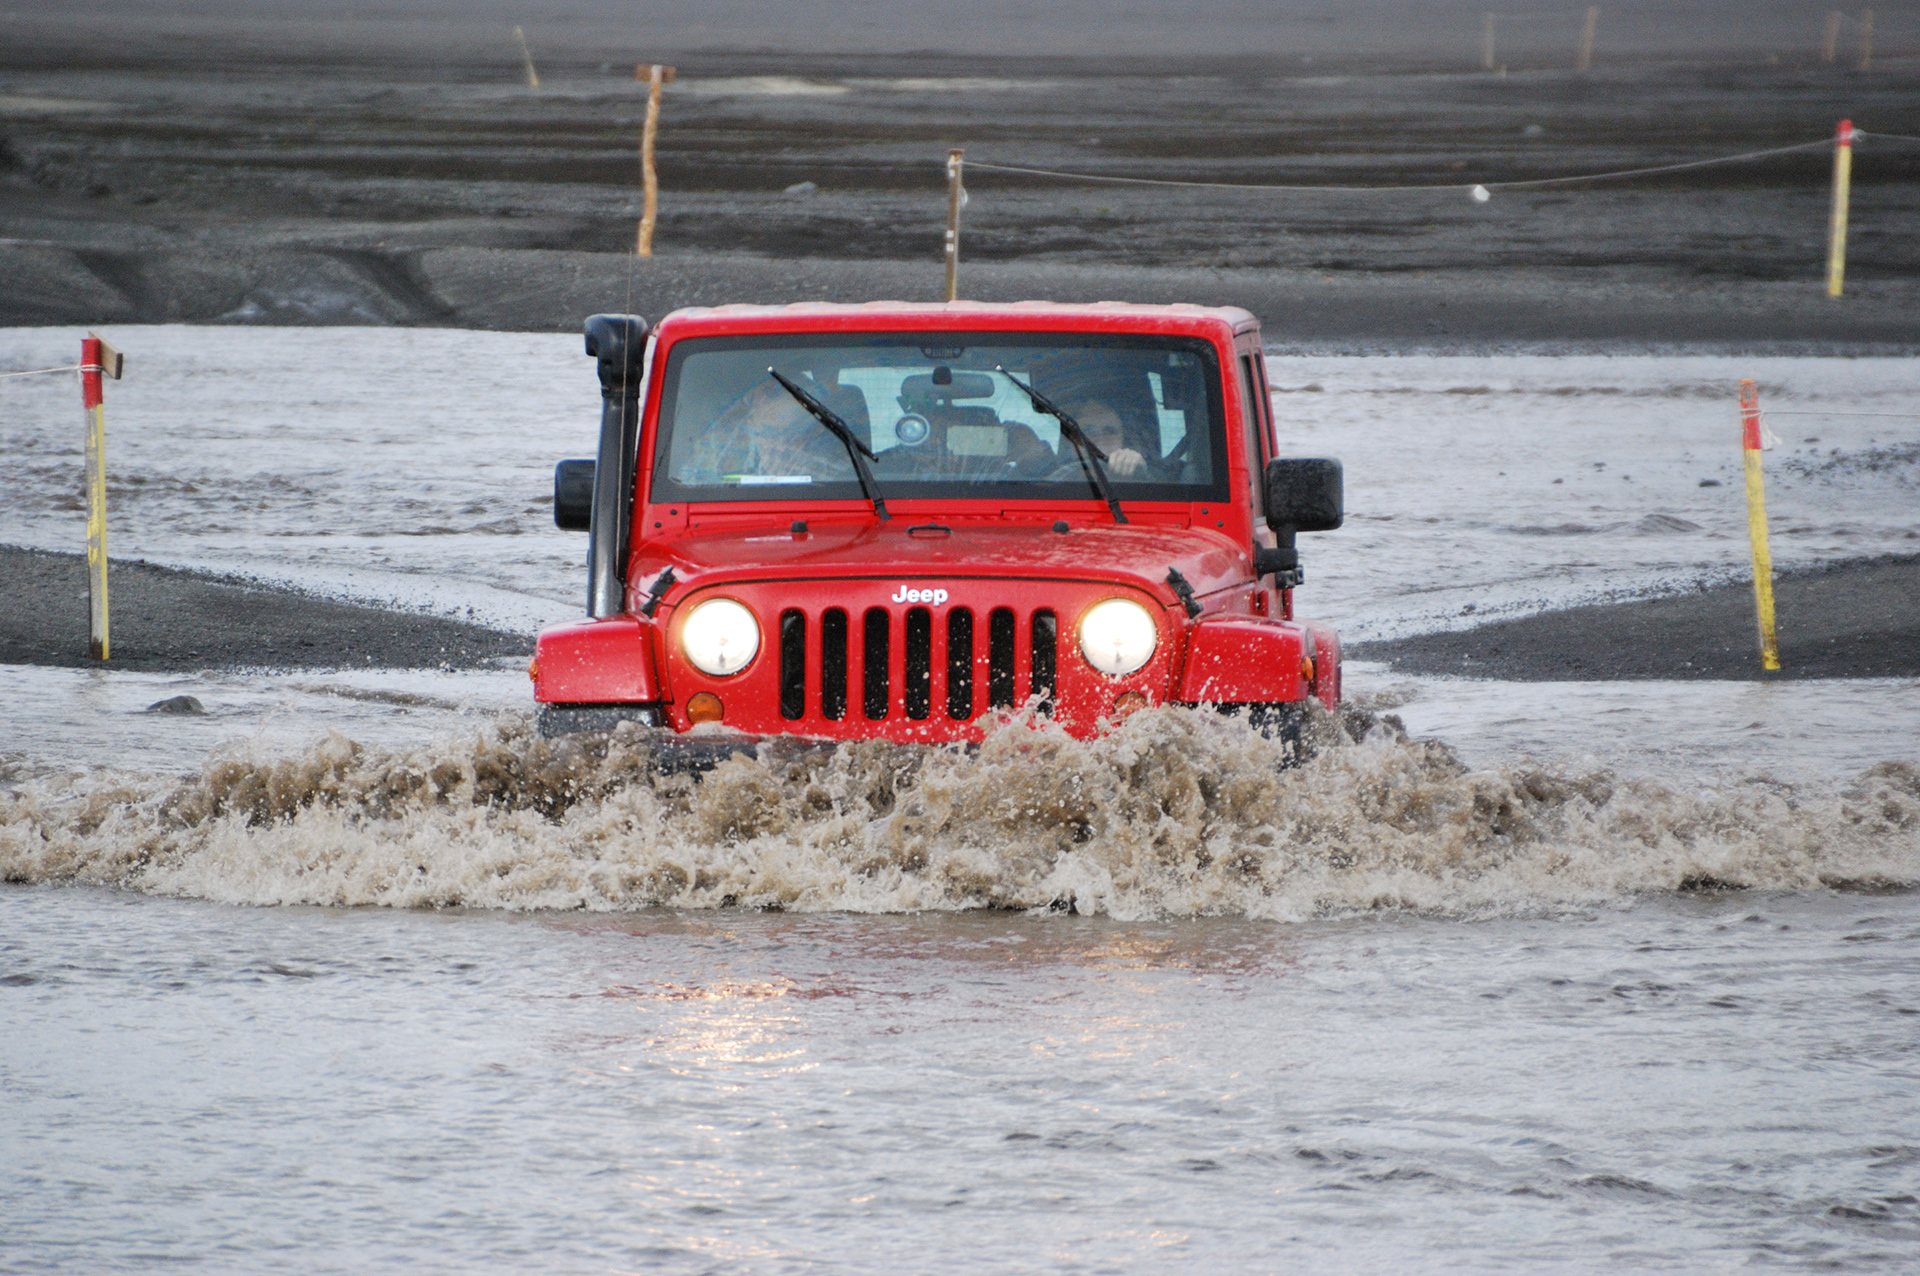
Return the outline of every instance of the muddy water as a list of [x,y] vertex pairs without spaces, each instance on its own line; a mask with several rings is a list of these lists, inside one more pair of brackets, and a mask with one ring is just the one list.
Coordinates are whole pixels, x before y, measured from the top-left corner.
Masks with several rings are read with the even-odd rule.
[[1071,917],[646,912],[616,916],[238,908],[87,889],[0,891],[5,1122],[0,1124],[4,1270],[1096,1271],[1723,1270],[1733,1267],[1909,1271],[1920,1235],[1920,1121],[1910,1100],[1920,1034],[1911,955],[1920,927],[1915,895],[1711,894],[1476,923],[1405,914],[1288,926],[1234,920],[1121,923]]
[[975,756],[874,746],[725,764],[700,786],[653,773],[638,741],[542,743],[510,716],[427,748],[381,750],[335,735],[299,752],[230,753],[178,781],[102,773],[18,780],[0,813],[0,1073],[11,1117],[0,1132],[7,1270],[94,1268],[780,1271],[1102,1270],[1143,1265],[1258,1271],[1297,1261],[1355,1271],[1713,1267],[1735,1262],[1905,1270],[1920,1239],[1920,1118],[1909,1101],[1920,1041],[1913,954],[1920,914],[1920,768],[1882,763],[1843,784],[1666,781],[1528,764],[1468,768],[1443,745],[1321,722],[1321,753],[1284,772],[1266,743],[1216,720],[1153,710],[1094,745],[1013,720]]

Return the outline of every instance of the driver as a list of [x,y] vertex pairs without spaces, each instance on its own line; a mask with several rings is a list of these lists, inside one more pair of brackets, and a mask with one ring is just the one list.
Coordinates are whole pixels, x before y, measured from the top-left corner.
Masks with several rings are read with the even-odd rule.
[[[808,475],[821,482],[853,477],[844,445],[771,377],[764,377],[720,413],[702,437],[698,457],[733,481],[739,476],[767,477]],[[783,371],[848,424],[858,437],[868,437],[869,423],[865,397],[857,389],[840,384],[838,362],[816,362]]]

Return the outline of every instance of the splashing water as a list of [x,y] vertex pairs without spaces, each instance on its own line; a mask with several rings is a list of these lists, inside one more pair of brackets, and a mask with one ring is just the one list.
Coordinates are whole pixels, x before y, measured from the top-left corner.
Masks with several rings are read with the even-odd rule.
[[1509,912],[1706,887],[1788,890],[1920,884],[1920,766],[1877,764],[1846,786],[1803,790],[1766,778],[1695,785],[1514,764],[1473,771],[1441,743],[1408,739],[1395,722],[1355,711],[1314,724],[1319,747],[1303,765],[1285,768],[1280,747],[1235,722],[1184,709],[1140,712],[1102,740],[1078,742],[1045,722],[1010,717],[975,751],[869,742],[826,748],[787,743],[724,762],[702,780],[659,771],[644,732],[542,740],[521,715],[504,715],[470,736],[404,752],[364,747],[337,733],[290,757],[219,754],[186,783],[112,777],[31,781],[0,799],[0,879],[12,882],[81,882],[235,903],[620,910],[650,907],[879,911],[1064,908],[1122,918],[1221,916],[1291,920],[1381,908],[1440,914]]

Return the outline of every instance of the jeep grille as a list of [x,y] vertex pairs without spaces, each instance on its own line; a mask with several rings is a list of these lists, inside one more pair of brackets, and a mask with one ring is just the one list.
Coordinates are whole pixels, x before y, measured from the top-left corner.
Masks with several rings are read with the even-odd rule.
[[[975,672],[979,662],[975,613],[964,605],[947,609],[939,625],[928,607],[912,607],[901,613],[876,605],[859,614],[860,649],[857,658],[849,651],[851,619],[843,607],[826,608],[814,624],[804,610],[792,607],[781,613],[779,627],[780,715],[789,722],[806,717],[808,669],[818,668],[819,715],[830,720],[845,720],[851,703],[850,688],[859,686],[858,709],[871,722],[895,715],[922,722],[934,716],[933,673],[936,663],[944,667],[946,695],[940,709],[951,722],[970,722],[985,710],[1010,707],[1021,701],[1016,636],[1023,619],[1010,606],[991,610],[986,625],[986,704],[979,704]],[[1055,692],[1059,627],[1052,609],[1036,609],[1023,618],[1031,643],[1026,695],[1037,696],[1040,712],[1050,713]],[[892,650],[897,642],[904,653],[904,686],[891,686]]]

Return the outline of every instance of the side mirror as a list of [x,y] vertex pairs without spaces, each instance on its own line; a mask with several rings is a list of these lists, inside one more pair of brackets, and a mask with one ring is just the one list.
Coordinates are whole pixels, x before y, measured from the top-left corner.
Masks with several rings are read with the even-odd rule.
[[595,460],[562,460],[556,467],[554,477],[554,521],[556,526],[564,530],[584,531],[590,529],[596,467]]
[[1343,468],[1339,460],[1330,458],[1279,458],[1269,462],[1265,476],[1266,520],[1275,531],[1312,532],[1338,529],[1343,523]]

